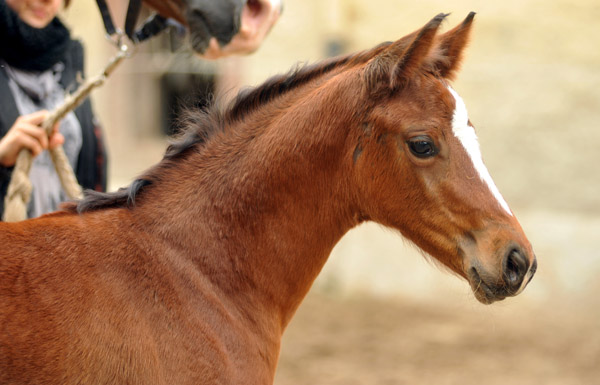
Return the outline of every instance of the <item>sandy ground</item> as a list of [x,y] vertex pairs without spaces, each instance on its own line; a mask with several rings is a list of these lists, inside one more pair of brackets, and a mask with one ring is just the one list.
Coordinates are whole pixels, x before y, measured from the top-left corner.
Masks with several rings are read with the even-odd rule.
[[447,303],[418,303],[410,300],[392,299],[385,300],[368,297],[342,298],[312,293],[301,307],[285,335],[275,385],[295,385],[423,384],[518,384],[569,385],[600,384],[600,329],[598,321],[599,309],[565,307],[559,310],[555,307],[532,306],[509,309],[503,304],[486,306],[475,303],[458,305]]

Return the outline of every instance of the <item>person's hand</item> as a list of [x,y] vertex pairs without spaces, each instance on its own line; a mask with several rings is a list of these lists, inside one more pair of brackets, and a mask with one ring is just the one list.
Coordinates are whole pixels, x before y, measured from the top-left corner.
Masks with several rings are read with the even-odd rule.
[[55,148],[64,142],[64,136],[58,132],[58,122],[53,128],[52,133],[49,138],[39,125],[48,117],[49,112],[44,110],[19,117],[7,133],[0,141],[0,165],[6,167],[10,167],[14,166],[19,152],[24,148],[30,150],[34,157],[38,155],[44,150],[50,148]]
[[278,19],[282,11],[282,0],[248,0],[242,9],[241,20],[241,25],[239,31],[231,40],[228,44],[221,46],[215,37],[211,37],[207,48],[200,56],[204,58],[214,60],[226,56],[237,54],[248,54],[254,52],[260,45],[274,24]]

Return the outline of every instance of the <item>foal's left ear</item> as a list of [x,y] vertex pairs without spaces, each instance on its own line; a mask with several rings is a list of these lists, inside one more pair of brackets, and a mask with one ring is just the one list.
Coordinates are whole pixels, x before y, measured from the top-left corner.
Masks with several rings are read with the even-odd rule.
[[475,12],[470,12],[466,19],[458,26],[451,30],[441,35],[439,38],[438,50],[441,57],[436,64],[436,67],[442,77],[452,80],[459,68],[463,56],[462,54],[468,42]]
[[381,89],[393,91],[403,87],[419,70],[434,45],[436,34],[442,22],[447,15],[445,14],[438,14],[421,29],[391,44],[369,61],[365,69],[365,77],[367,89],[372,92],[376,92]]

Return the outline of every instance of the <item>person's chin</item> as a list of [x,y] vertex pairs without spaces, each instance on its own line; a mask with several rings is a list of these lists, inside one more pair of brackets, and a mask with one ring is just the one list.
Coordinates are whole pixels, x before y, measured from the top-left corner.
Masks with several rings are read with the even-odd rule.
[[34,14],[30,14],[32,15],[28,15],[22,20],[26,23],[31,26],[31,27],[40,29],[45,27],[50,23],[52,19],[50,17],[50,19],[46,17],[41,17]]

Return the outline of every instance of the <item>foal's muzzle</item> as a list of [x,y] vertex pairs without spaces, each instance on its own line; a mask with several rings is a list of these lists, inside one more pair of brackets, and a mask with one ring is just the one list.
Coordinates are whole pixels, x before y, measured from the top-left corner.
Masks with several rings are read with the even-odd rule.
[[534,256],[531,264],[524,251],[517,247],[511,247],[505,254],[502,261],[500,272],[491,272],[483,267],[481,263],[475,263],[467,270],[467,276],[476,297],[482,303],[488,304],[519,294],[526,286],[532,278],[537,268],[537,261]]

